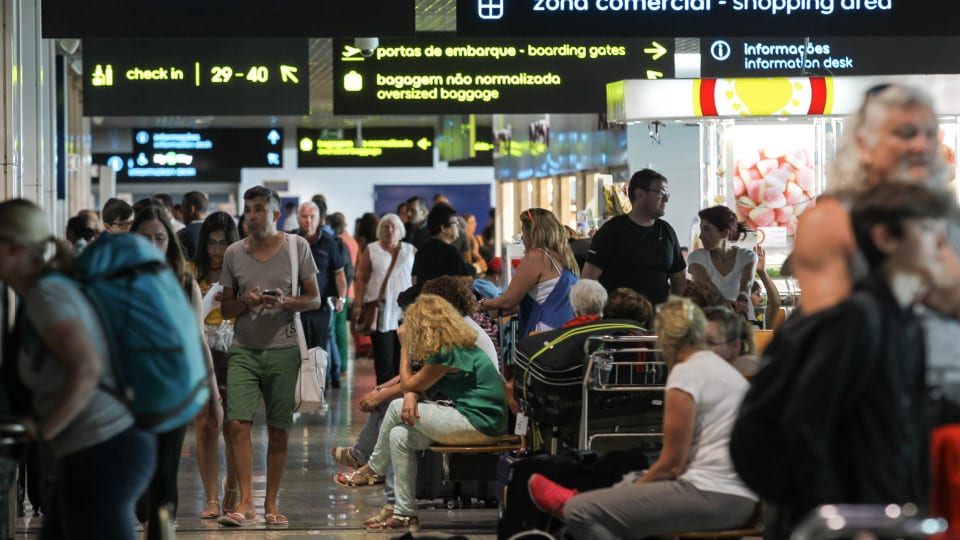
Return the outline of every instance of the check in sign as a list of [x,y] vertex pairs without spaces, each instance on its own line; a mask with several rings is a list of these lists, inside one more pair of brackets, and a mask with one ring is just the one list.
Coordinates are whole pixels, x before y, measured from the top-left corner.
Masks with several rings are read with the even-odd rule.
[[83,46],[84,78],[84,116],[240,115],[299,115],[309,113],[309,88],[308,45],[306,39],[286,39],[226,40],[85,40]]

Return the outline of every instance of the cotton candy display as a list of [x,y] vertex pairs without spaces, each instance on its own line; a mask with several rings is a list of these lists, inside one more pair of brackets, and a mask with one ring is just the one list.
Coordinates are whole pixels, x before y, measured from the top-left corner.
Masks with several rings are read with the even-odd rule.
[[765,227],[786,227],[788,234],[795,234],[798,216],[813,202],[815,182],[813,165],[807,151],[802,149],[786,150],[769,146],[762,149],[744,154],[736,163],[733,182],[738,214],[750,228]]

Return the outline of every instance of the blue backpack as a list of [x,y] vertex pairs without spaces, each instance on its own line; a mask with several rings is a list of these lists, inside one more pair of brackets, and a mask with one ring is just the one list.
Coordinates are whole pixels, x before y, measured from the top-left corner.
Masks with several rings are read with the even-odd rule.
[[[110,357],[117,382],[117,388],[104,388],[128,406],[139,427],[158,433],[169,431],[187,424],[209,400],[208,374],[198,322],[178,278],[166,263],[164,254],[139,234],[103,235],[86,248],[74,262],[75,280],[98,314],[109,343]],[[46,279],[72,279],[54,273]]]

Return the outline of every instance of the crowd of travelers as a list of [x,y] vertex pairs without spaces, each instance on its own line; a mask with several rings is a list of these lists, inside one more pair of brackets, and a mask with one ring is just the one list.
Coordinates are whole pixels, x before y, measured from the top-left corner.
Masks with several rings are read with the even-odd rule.
[[[517,338],[614,319],[632,321],[652,335],[667,367],[660,452],[650,466],[609,487],[587,490],[535,473],[528,482],[529,495],[536,507],[564,522],[563,534],[574,539],[640,538],[684,530],[740,529],[763,509],[769,538],[786,538],[819,504],[908,504],[955,521],[934,491],[946,480],[930,448],[941,448],[948,419],[931,413],[932,372],[956,367],[956,355],[938,333],[960,319],[960,259],[957,254],[955,195],[946,194],[947,168],[937,152],[937,119],[925,92],[898,84],[872,88],[845,133],[825,193],[800,219],[794,248],[782,271],[799,281],[799,307],[787,321],[777,320],[782,302],[762,249],[738,246],[748,231],[729,207],[713,206],[700,210],[699,246],[688,253],[664,215],[670,196],[668,177],[650,168],[636,171],[626,188],[632,209],[607,221],[588,239],[575,238],[552,211],[525,208],[517,217],[525,251],[504,288],[494,236],[494,209],[481,232],[475,215],[459,213],[446,197],[412,197],[386,215],[363,214],[349,234],[344,214],[330,212],[322,194],[283,210],[277,193],[259,185],[244,192],[242,216],[210,211],[206,194],[187,192],[178,206],[162,194],[130,204],[117,198],[69,219],[64,241],[53,235],[42,209],[24,199],[0,202],[0,280],[15,291],[21,308],[2,363],[7,396],[29,396],[15,401],[32,438],[49,444],[58,463],[55,497],[45,509],[43,538],[73,538],[79,524],[103,538],[135,538],[135,518],[151,539],[160,539],[160,507],[177,508],[177,472],[187,424],[159,433],[143,428],[124,400],[110,392],[117,380],[105,327],[79,281],[45,279],[51,273],[71,275],[73,259],[92,252],[105,235],[139,234],[160,251],[198,322],[210,399],[194,418],[197,463],[206,501],[198,516],[237,528],[258,518],[252,495],[254,453],[250,432],[262,399],[268,436],[263,514],[268,527],[289,524],[278,503],[301,361],[292,314],[300,312],[306,343],[329,352],[325,385],[330,392],[343,386],[352,343],[359,356],[368,342],[377,386],[360,398],[360,411],[369,415],[354,445],[332,448],[333,461],[347,468],[332,480],[348,488],[383,485],[386,504],[363,522],[371,530],[418,530],[416,454],[432,445],[497,444],[519,411],[498,325],[515,313]],[[773,340],[762,351],[754,339],[757,328],[775,329]],[[218,471],[220,436],[225,444],[225,479]]]

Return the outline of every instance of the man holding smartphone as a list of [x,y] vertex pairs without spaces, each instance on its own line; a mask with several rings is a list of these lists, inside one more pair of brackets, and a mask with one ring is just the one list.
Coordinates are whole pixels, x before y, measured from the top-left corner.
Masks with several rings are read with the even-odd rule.
[[[221,280],[223,286],[221,310],[224,318],[236,319],[233,343],[229,352],[226,413],[227,451],[232,453],[239,479],[240,503],[233,508],[227,508],[219,523],[230,526],[242,526],[257,517],[252,502],[253,453],[251,439],[251,428],[261,394],[265,403],[269,436],[267,454],[267,489],[263,505],[267,525],[287,525],[287,518],[278,510],[277,499],[287,454],[288,431],[293,423],[294,395],[300,364],[300,356],[293,314],[318,309],[321,301],[316,279],[317,271],[308,243],[299,236],[277,232],[280,202],[277,192],[257,186],[244,193],[244,218],[249,234],[244,240],[233,244],[225,251]],[[294,250],[300,284],[293,284],[290,250]]]

